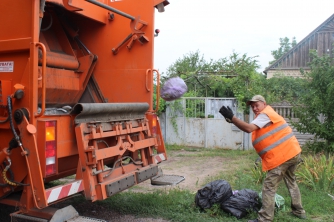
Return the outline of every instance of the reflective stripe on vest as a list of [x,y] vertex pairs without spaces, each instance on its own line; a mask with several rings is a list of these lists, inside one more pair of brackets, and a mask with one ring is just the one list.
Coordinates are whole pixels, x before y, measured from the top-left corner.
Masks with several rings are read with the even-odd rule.
[[287,123],[284,124],[264,134],[255,140],[253,141],[253,145],[255,148],[255,145],[263,140],[268,137],[281,130],[289,126],[288,125]]
[[254,147],[257,153],[261,156],[262,162],[262,167],[263,171],[267,171],[275,168],[300,153],[301,149],[297,139],[293,134],[291,127],[287,124],[283,117],[276,113],[274,109],[268,105],[260,112],[267,115],[272,123],[272,124],[266,127],[260,128],[252,132],[252,141],[255,146]]
[[258,154],[260,156],[264,155],[266,153],[277,146],[289,139],[295,135],[292,133],[291,133],[287,135],[281,139],[277,141],[271,145],[260,151]]

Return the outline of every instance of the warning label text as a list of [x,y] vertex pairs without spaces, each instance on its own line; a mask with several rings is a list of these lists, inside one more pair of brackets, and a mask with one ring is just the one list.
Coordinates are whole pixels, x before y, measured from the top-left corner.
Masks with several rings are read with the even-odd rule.
[[0,72],[13,72],[14,62],[15,61],[0,61]]

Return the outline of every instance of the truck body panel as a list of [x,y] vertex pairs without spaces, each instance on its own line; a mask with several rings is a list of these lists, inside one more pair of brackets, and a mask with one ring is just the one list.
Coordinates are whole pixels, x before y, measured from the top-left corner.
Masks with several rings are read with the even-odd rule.
[[[20,214],[36,216],[39,211],[42,218],[50,218],[44,209],[55,203],[79,193],[91,201],[102,200],[130,187],[158,175],[158,163],[167,158],[159,122],[153,102],[154,79],[157,80],[157,91],[159,91],[159,72],[154,68],[153,57],[155,32],[154,23],[154,13],[169,2],[162,0],[125,0],[121,1],[65,0],[3,0],[0,4],[0,165],[0,203],[18,206]],[[69,183],[55,187],[46,187],[45,183],[72,175],[76,178]]]

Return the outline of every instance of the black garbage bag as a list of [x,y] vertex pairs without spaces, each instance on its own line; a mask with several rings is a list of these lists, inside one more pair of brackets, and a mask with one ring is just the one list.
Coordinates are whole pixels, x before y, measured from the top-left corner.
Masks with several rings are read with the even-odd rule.
[[216,203],[221,203],[228,199],[232,196],[232,190],[230,185],[227,181],[223,180],[215,180],[205,185],[204,187],[197,191],[197,193],[195,197],[195,202],[197,206],[203,209],[206,209],[211,208],[212,205]]
[[221,203],[221,209],[228,213],[229,213],[234,216],[238,219],[240,219],[246,216],[250,211],[254,211],[256,212],[259,210],[260,206],[259,196],[257,192],[249,189],[244,189],[234,193],[229,199]]

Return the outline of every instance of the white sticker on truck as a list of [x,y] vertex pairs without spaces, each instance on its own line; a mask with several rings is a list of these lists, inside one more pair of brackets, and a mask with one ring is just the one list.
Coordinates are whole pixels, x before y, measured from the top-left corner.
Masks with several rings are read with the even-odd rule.
[[14,61],[0,61],[0,72],[13,72],[14,66]]

